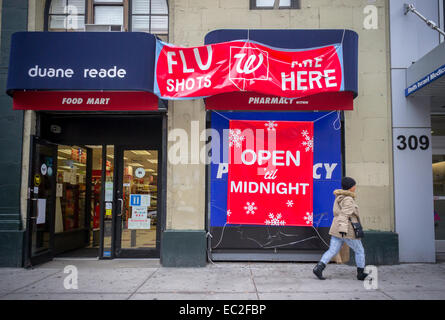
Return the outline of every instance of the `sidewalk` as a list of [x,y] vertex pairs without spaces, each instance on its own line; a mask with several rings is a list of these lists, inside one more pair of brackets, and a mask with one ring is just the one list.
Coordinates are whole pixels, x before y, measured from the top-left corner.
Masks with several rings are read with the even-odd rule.
[[[366,290],[362,282],[355,280],[356,268],[344,265],[329,264],[324,273],[328,279],[324,281],[317,280],[312,273],[313,263],[210,263],[204,268],[162,268],[157,260],[56,260],[29,270],[24,269],[0,268],[0,299],[6,300],[25,299],[61,299],[65,300],[78,299],[96,300],[101,299],[153,299],[164,300],[173,299],[196,300],[245,300],[346,299],[350,300],[359,299],[377,300],[400,299],[445,299],[445,263],[429,264],[406,264],[378,267],[378,289]],[[73,274],[63,272],[66,265],[74,265],[78,271],[78,289],[65,289],[63,280]]]

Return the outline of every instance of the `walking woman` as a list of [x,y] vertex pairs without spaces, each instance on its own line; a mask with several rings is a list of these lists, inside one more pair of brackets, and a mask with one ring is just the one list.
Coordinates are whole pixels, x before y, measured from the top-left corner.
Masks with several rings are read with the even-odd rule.
[[344,177],[342,180],[342,189],[338,189],[334,191],[334,195],[336,196],[333,207],[334,218],[329,233],[331,236],[330,245],[329,249],[324,254],[313,270],[313,272],[320,280],[324,280],[322,273],[328,263],[340,250],[344,241],[355,253],[355,258],[357,266],[357,279],[363,281],[368,274],[364,273],[365,261],[365,252],[361,240],[356,238],[351,222],[355,223],[359,222],[359,216],[358,207],[355,201],[355,196],[356,184],[355,180],[349,177]]

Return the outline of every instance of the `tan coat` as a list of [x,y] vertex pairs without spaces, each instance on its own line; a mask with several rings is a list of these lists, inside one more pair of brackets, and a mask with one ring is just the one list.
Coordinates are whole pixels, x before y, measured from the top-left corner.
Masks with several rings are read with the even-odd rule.
[[358,206],[355,201],[355,193],[346,190],[338,189],[334,191],[334,195],[336,196],[333,207],[334,218],[329,232],[330,235],[340,238],[342,238],[341,232],[345,232],[347,234],[343,238],[355,239],[356,239],[351,223],[348,218],[351,218],[352,222],[358,222],[359,213]]

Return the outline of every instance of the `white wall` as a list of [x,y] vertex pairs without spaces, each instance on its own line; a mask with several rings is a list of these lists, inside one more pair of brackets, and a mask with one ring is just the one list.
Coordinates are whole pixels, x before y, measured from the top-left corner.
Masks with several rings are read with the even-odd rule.
[[421,98],[405,97],[404,92],[406,85],[406,72],[408,67],[439,44],[439,34],[428,27],[425,23],[412,13],[404,14],[404,3],[413,4],[426,18],[439,22],[439,5],[437,0],[390,0],[390,32],[392,100],[394,175],[395,229],[399,236],[400,262],[435,262],[434,226],[433,213],[432,155],[431,142],[428,150],[414,149],[398,150],[399,141],[397,137],[401,135],[408,137],[412,135],[419,137],[425,134],[431,140],[430,106],[431,98]]

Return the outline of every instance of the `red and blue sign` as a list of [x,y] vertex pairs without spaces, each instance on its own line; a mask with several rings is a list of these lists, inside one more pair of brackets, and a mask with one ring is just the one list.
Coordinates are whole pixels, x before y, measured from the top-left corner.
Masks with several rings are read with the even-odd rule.
[[284,226],[312,226],[313,198],[313,121],[275,121],[229,120],[229,151],[227,203],[227,224],[242,224]]
[[[341,124],[339,112],[282,112],[278,113],[264,112],[213,112],[211,114],[211,127],[215,135],[211,140],[210,189],[210,228],[218,249],[243,247],[262,248],[257,242],[248,240],[253,234],[256,241],[267,243],[273,228],[283,228],[285,234],[296,236],[284,243],[292,243],[280,249],[310,248],[319,250],[326,248],[319,238],[319,233],[326,235],[333,218],[332,206],[335,198],[333,191],[341,187],[342,167],[341,136]],[[263,129],[264,135],[275,134],[277,143],[273,148],[261,139],[248,141],[246,128],[254,131]],[[295,239],[311,239],[297,244],[292,244]],[[230,164],[235,158],[242,161],[237,164]],[[231,242],[230,238],[239,240]],[[220,142],[217,136],[223,137]],[[238,151],[238,157],[233,155]]]
[[184,48],[158,42],[157,51],[155,81],[155,94],[164,99],[199,98],[225,93],[241,91],[255,92],[282,97],[299,98],[324,92],[338,92],[343,90],[342,46],[338,44],[300,50],[285,50],[250,41],[232,41],[198,47]]

